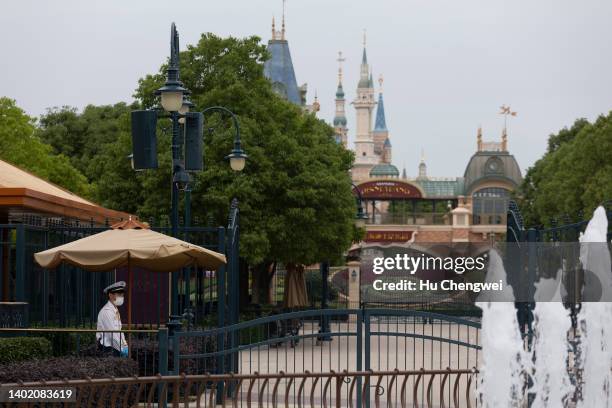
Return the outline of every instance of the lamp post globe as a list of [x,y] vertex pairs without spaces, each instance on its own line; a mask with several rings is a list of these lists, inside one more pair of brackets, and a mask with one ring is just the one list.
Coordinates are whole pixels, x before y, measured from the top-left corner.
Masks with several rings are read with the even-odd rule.
[[245,166],[246,162],[247,155],[241,150],[233,150],[231,154],[226,157],[230,162],[230,166],[234,171],[239,172],[243,170]]
[[182,105],[178,112],[181,116],[179,120],[180,125],[185,123],[185,119],[184,115],[190,111],[190,109],[195,105],[188,99],[187,94],[183,94],[183,100]]
[[183,93],[186,89],[178,85],[168,85],[168,84],[157,90],[161,97],[161,104],[164,110],[171,112],[178,112],[183,105]]

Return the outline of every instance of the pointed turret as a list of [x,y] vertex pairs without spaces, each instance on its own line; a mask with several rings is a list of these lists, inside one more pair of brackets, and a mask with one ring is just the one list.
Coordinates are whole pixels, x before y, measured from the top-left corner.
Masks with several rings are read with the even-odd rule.
[[[385,146],[389,138],[389,133],[386,124],[383,97],[383,77],[381,74],[378,81],[379,83],[379,90],[378,103],[374,128],[373,132],[374,146],[375,153],[379,155],[384,156],[386,151]],[[382,158],[384,162],[384,157]]]
[[373,126],[373,111],[376,104],[373,87],[371,85],[371,79],[370,68],[368,64],[366,50],[366,39],[364,31],[363,48],[363,55],[360,67],[360,77],[357,88],[356,97],[352,104],[356,111],[355,153],[355,162],[352,169],[352,177],[354,181],[366,179],[369,175],[371,169],[377,164],[381,162],[381,153],[375,153],[374,148],[374,139],[372,130]]
[[336,132],[336,137],[338,142],[343,144],[343,146],[347,147],[347,137],[348,131],[347,126],[347,120],[345,114],[345,95],[343,90],[342,81],[343,77],[342,62],[346,59],[342,57],[342,52],[340,52],[337,60],[339,64],[338,75],[338,84],[335,101],[336,107],[335,115],[333,120],[333,124]]
[[362,60],[360,68],[360,79],[358,84],[358,88],[371,88],[370,83],[370,68],[367,61],[366,46],[366,40],[365,31],[364,29],[363,50]]
[[269,79],[272,84],[274,91],[281,96],[293,103],[300,106],[304,105],[298,86],[290,52],[288,42],[285,35],[286,26],[285,21],[284,1],[283,4],[282,30],[277,32],[274,17],[272,21],[272,37],[268,43],[268,48],[271,58],[264,63],[264,75]]
[[421,153],[421,157],[419,167],[419,174],[417,178],[417,179],[422,180],[426,179],[428,178],[427,173],[427,166],[425,162],[425,159],[424,152],[422,149]]
[[382,87],[383,79],[382,74],[379,79],[380,88],[379,91],[378,103],[374,130],[375,132],[382,131],[387,131],[386,119],[385,114]]

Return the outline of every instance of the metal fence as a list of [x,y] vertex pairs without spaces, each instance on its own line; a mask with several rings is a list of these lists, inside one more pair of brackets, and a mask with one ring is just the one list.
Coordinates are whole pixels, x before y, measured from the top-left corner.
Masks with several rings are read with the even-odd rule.
[[167,360],[172,358],[173,349],[168,347],[168,330],[164,328],[153,330],[98,331],[93,329],[39,328],[18,329],[14,328],[0,328],[0,337],[33,337],[47,339],[51,346],[51,357],[80,357],[84,358],[93,357],[98,358],[119,357],[120,353],[111,346],[105,350],[100,347],[98,339],[102,336],[106,337],[106,345],[110,345],[114,342],[121,344],[122,335],[129,347],[129,358],[137,362],[137,374],[141,376],[149,376],[167,372]]
[[[475,407],[478,403],[473,388],[478,376],[477,369],[452,370],[452,369],[437,370],[348,371],[319,373],[296,373],[208,375],[193,375],[98,379],[11,384],[4,386],[22,389],[43,387],[47,389],[74,389],[76,407],[127,407],[137,405],[151,407],[171,406],[176,408],[180,406],[211,407],[221,406],[226,407],[334,407],[429,407]],[[8,407],[17,406],[9,403]]]
[[406,310],[380,309],[355,309],[351,310],[327,309],[292,312],[274,315],[209,330],[176,332],[170,341],[170,347],[181,352],[173,354],[173,361],[168,364],[170,372],[177,374],[189,368],[188,373],[223,373],[234,372],[243,374],[283,372],[287,373],[316,372],[371,369],[375,370],[412,369],[466,369],[478,366],[480,349],[480,325],[478,321],[432,313]]
[[[98,312],[105,302],[102,290],[115,280],[127,280],[127,270],[119,268],[111,271],[91,273],[70,265],[63,265],[54,270],[47,270],[40,267],[34,261],[34,253],[104,231],[109,228],[74,222],[64,221],[42,225],[12,224],[0,224],[0,300],[6,302],[27,302],[29,306],[29,323],[34,326],[57,327],[95,327]],[[135,269],[135,322],[151,327],[167,322],[170,314],[182,314],[188,309],[193,312],[196,322],[203,327],[217,324],[219,314],[225,313],[225,308],[217,308],[219,296],[224,297],[226,292],[225,266],[214,272],[193,267],[167,274],[153,273]],[[180,226],[178,238],[225,254],[225,228]],[[152,227],[152,229],[170,235],[170,226]]]

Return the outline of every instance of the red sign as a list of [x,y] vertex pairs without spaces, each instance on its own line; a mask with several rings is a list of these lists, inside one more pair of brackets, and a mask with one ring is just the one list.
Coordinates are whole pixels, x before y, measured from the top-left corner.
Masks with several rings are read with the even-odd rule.
[[363,199],[388,199],[392,198],[396,199],[407,198],[421,198],[422,196],[421,191],[415,186],[409,183],[399,181],[387,180],[382,180],[378,181],[372,181],[363,183],[357,186]]
[[370,230],[366,231],[365,242],[404,242],[409,241],[412,237],[413,231],[375,231]]

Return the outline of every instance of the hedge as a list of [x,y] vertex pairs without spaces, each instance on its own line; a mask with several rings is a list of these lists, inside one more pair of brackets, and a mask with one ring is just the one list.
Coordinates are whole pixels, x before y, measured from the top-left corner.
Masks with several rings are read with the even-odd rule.
[[34,360],[18,362],[0,365],[0,383],[14,383],[20,381],[28,382],[45,380],[49,381],[53,380],[95,378],[124,377],[130,377],[138,374],[138,363],[132,359],[116,357],[107,357],[103,358],[89,357],[59,357],[42,360]]
[[37,337],[12,337],[10,338],[0,338],[0,364],[14,363],[29,360],[39,360],[51,357],[53,352],[51,342],[45,338]]

